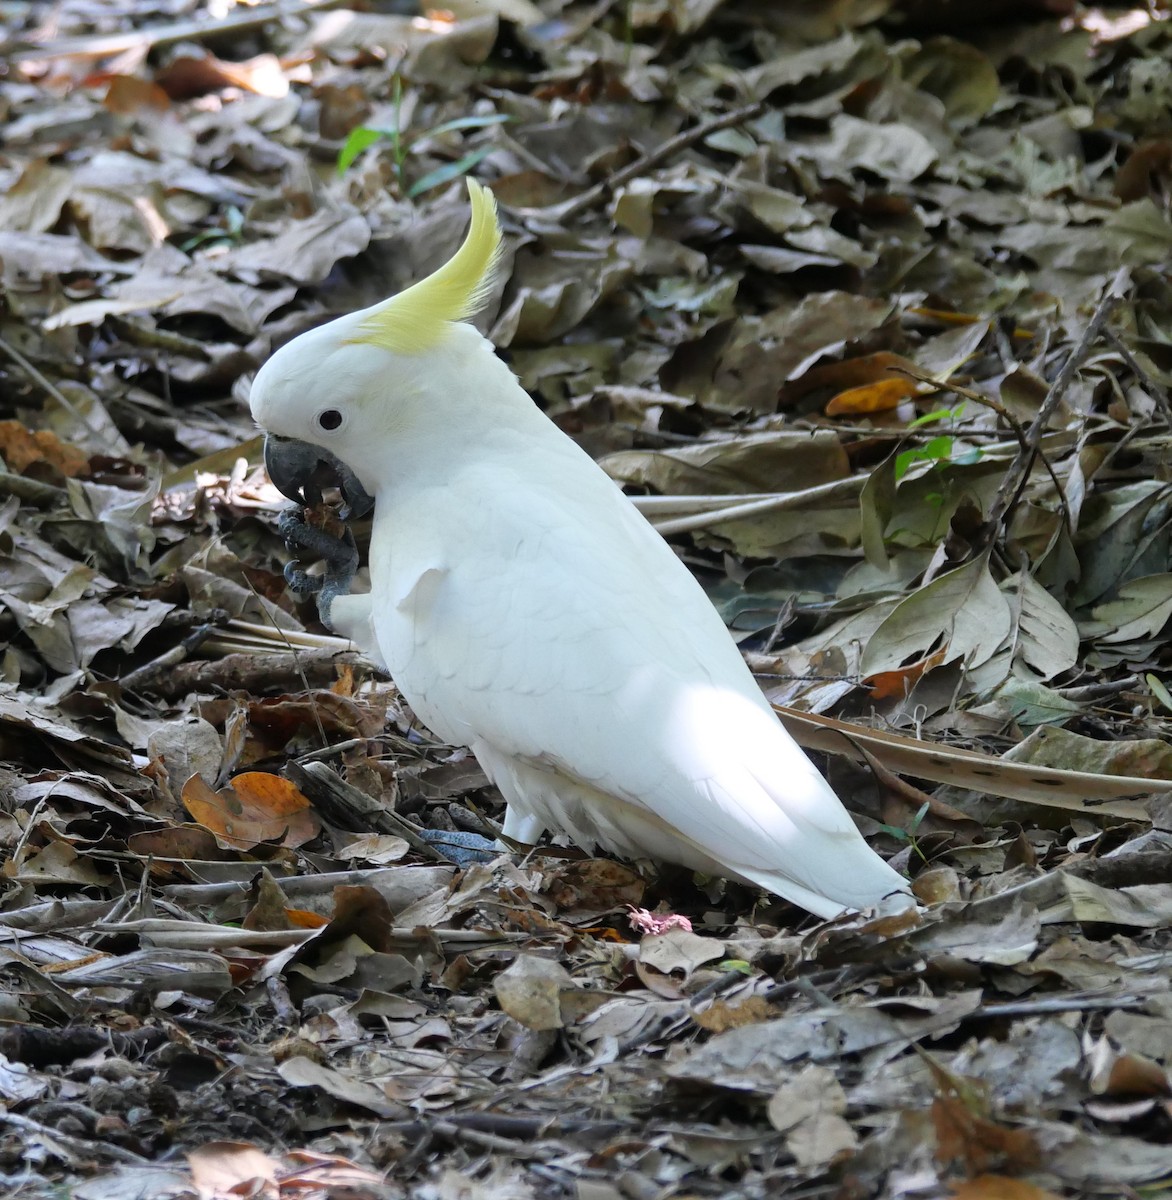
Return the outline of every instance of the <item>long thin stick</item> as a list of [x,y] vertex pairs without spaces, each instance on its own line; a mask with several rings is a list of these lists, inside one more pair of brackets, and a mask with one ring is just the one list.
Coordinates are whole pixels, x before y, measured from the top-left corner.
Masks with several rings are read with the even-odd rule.
[[1023,493],[1038,452],[1038,447],[1046,426],[1111,314],[1124,295],[1129,276],[1128,268],[1121,268],[1107,287],[1077,345],[1064,364],[1050,388],[1026,434],[1026,442],[1007,471],[992,505],[985,528],[995,537],[998,529],[1008,525]]
[[0,336],[0,350],[21,368],[29,378],[51,396],[85,428],[89,428],[83,416],[63,392],[54,384],[28,359],[5,339]]
[[238,35],[288,16],[300,16],[338,6],[343,0],[301,0],[297,5],[274,5],[213,20],[193,20],[163,24],[124,33],[60,39],[42,44],[14,41],[0,46],[7,57],[32,61],[71,57],[84,58],[98,58],[123,53],[130,50],[143,49],[189,41],[204,41],[228,34]]
[[572,199],[559,205],[547,207],[521,209],[521,213],[562,221],[585,212],[612,191],[629,181],[653,169],[713,133],[737,125],[761,115],[766,109],[765,101],[757,101],[701,123],[672,137],[657,148],[617,171]]

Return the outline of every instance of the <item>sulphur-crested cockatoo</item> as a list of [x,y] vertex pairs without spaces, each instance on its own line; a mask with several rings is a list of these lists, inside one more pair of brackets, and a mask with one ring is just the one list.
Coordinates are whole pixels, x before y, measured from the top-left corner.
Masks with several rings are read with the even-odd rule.
[[391,299],[306,332],[276,352],[259,372],[251,389],[251,413],[267,433],[266,460],[276,486],[298,502],[318,495],[321,467],[340,481],[352,511],[374,506],[367,595],[347,592],[357,555],[287,518],[286,533],[334,562],[319,601],[326,623],[383,666],[420,719],[447,742],[468,746],[508,801],[505,835],[530,842],[544,829],[619,855],[660,859],[755,884],[825,917],[906,893],[907,883],[868,847],[832,790],[780,724],[699,583],[609,477],[538,409],[485,337],[466,321],[482,304],[491,284],[501,236],[491,192],[469,180],[472,222],[461,248],[442,268]]

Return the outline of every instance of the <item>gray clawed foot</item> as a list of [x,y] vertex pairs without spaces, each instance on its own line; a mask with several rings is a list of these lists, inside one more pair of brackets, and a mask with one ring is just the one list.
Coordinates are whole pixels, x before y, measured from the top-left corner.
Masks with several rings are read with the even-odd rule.
[[320,618],[329,630],[335,631],[329,615],[333,600],[348,593],[359,562],[359,557],[353,534],[348,527],[341,538],[307,523],[304,508],[292,507],[282,511],[278,518],[278,528],[290,553],[307,552],[316,560],[325,561],[327,569],[322,575],[311,575],[301,566],[301,560],[293,560],[284,567],[284,576],[292,591],[301,596],[316,595]]

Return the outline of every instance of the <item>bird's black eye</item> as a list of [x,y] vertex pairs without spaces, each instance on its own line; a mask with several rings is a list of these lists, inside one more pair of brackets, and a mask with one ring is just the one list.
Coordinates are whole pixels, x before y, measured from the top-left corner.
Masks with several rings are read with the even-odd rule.
[[334,409],[328,409],[320,413],[317,419],[320,427],[324,430],[329,431],[333,431],[339,428],[343,422],[343,417],[341,411]]

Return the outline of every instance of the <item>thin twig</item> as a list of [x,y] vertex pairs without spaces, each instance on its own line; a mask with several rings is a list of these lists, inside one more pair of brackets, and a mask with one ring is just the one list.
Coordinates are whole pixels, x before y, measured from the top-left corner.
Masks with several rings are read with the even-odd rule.
[[[988,408],[1004,420],[1011,428],[1019,444],[1019,454],[1028,454],[1032,451],[1028,432],[1010,410],[995,398],[920,371],[913,366],[902,366],[894,369],[900,373]],[[1047,457],[1041,450],[1039,444],[1032,449],[1041,460],[1059,496],[1061,513],[1068,532],[1073,536],[1073,530],[1064,488]]]
[[[609,1135],[625,1127],[623,1120],[598,1120],[547,1115],[508,1114],[489,1111],[444,1114],[440,1119],[447,1125],[460,1129],[492,1134],[510,1140],[565,1136],[569,1134],[586,1134]],[[435,1122],[425,1119],[383,1122],[382,1129],[408,1139],[413,1139],[421,1134],[425,1128],[435,1128]]]
[[801,509],[840,498],[851,501],[862,485],[862,477],[853,476],[789,493],[781,493],[756,500],[738,502],[737,497],[729,497],[730,502],[726,508],[661,520],[651,520],[654,527],[664,537],[720,525],[732,521],[752,518],[760,515],[794,509]]
[[9,42],[0,47],[7,57],[32,61],[65,58],[99,58],[135,50],[149,50],[155,47],[190,41],[206,41],[229,34],[238,36],[276,20],[291,16],[299,17],[338,6],[343,0],[301,0],[294,6],[274,5],[242,13],[237,13],[215,20],[192,20],[162,24],[126,33],[59,39],[43,44],[15,41]]
[[1135,996],[1100,997],[1074,996],[1042,997],[1036,1000],[1018,1001],[983,1005],[967,1015],[964,1019],[1006,1017],[1020,1017],[1060,1012],[1123,1009],[1140,1007],[1147,1001]]
[[0,336],[0,350],[22,369],[27,376],[54,399],[79,422],[82,427],[88,430],[89,426],[84,417],[63,392],[51,381],[25,356],[5,339]]
[[137,690],[148,688],[176,666],[185,661],[219,628],[217,624],[210,622],[197,627],[177,644],[163,654],[130,672],[121,678],[120,683],[124,689]]
[[562,221],[577,216],[593,207],[597,202],[615,189],[660,165],[715,132],[737,125],[761,115],[767,107],[763,101],[757,101],[701,123],[670,138],[654,150],[642,156],[570,200],[556,206],[519,210],[526,214]]
[[[374,670],[366,659],[354,652],[341,653],[328,649],[305,649],[293,647],[269,653],[256,649],[228,653],[219,658],[189,659],[181,662],[150,682],[151,693],[169,700],[193,693],[229,692],[238,690],[263,694],[291,692],[299,686],[310,690],[331,685],[336,679],[339,667],[348,665],[360,669]],[[215,630],[202,649],[205,654],[223,653],[219,630]]]
[[1051,386],[1026,434],[1026,443],[1007,471],[995,498],[985,527],[988,539],[995,537],[999,529],[1008,527],[1028,480],[1045,429],[1076,374],[1118,303],[1123,298],[1129,274],[1126,267],[1121,269],[1108,285],[1077,345],[1067,359]]
[[431,1125],[431,1131],[454,1141],[463,1141],[498,1154],[504,1154],[517,1159],[551,1158],[558,1152],[551,1147],[530,1144],[491,1133],[460,1126],[448,1120],[436,1120]]
[[[299,875],[279,876],[278,881],[287,898],[308,901],[316,897],[330,896],[338,886],[367,886],[387,893],[403,882],[403,872],[417,874],[422,881],[416,890],[409,891],[402,903],[403,907],[450,881],[452,866],[421,866],[374,867],[312,876]],[[220,883],[163,885],[162,894],[176,904],[195,907],[216,905],[243,897],[247,886],[241,880]],[[77,927],[82,927],[86,913],[79,907],[76,911]],[[64,914],[72,919],[75,909],[70,907]]]
[[1143,681],[1140,676],[1132,674],[1116,680],[1086,685],[1054,688],[1057,694],[1068,700],[1078,703],[1108,698],[1141,686]]

